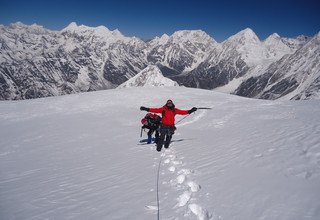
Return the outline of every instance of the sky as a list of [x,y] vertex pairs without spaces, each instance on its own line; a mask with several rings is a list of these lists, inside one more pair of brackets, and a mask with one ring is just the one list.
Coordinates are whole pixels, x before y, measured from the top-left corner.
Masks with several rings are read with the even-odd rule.
[[192,0],[188,1],[176,0],[136,0],[132,1],[118,0],[111,1],[85,0],[0,0],[0,24],[8,25],[19,21],[26,24],[31,24],[35,23],[53,30],[60,30],[72,22],[76,22],[78,25],[82,24],[93,27],[103,25],[112,30],[118,29],[126,36],[135,36],[144,39],[150,39],[156,36],[160,36],[165,33],[169,35],[178,30],[193,30],[200,29],[206,32],[216,40],[220,42],[234,34],[248,27],[252,29],[258,36],[262,40],[273,33],[277,33],[281,36],[286,37],[294,37],[303,34],[311,37],[320,31],[320,1],[318,0],[241,0]]

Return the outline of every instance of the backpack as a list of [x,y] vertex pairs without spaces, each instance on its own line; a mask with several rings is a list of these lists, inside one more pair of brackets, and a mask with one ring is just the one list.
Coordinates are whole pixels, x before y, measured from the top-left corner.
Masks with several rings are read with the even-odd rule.
[[159,125],[161,121],[161,117],[159,115],[151,113],[147,113],[143,119],[142,118],[141,123],[145,126],[157,126]]

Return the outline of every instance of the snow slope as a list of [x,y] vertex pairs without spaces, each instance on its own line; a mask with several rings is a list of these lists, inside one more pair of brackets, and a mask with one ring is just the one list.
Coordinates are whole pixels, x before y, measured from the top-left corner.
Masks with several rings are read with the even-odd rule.
[[[320,220],[320,126],[320,101],[275,101],[253,100],[211,91],[180,87],[154,88],[131,88],[93,92],[81,94],[21,101],[4,101],[0,103],[0,219],[156,219],[156,186],[157,168],[161,157],[159,190],[160,204],[160,219],[177,219],[276,220]],[[208,106],[214,108],[210,111],[200,110],[188,117],[179,124],[170,149],[162,153],[157,153],[154,146],[139,144],[140,126],[139,122],[145,113],[139,111],[139,105],[160,106],[169,98],[173,99],[177,107],[188,109],[194,106]]]

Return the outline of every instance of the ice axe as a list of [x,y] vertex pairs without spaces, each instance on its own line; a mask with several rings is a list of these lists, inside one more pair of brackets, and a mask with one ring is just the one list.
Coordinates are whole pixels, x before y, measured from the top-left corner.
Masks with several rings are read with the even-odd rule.
[[[210,110],[213,108],[205,107],[197,107],[197,111],[199,109],[206,110]],[[191,114],[187,115],[181,119],[176,123],[176,125],[180,123],[182,121],[189,116],[191,116],[189,115]]]

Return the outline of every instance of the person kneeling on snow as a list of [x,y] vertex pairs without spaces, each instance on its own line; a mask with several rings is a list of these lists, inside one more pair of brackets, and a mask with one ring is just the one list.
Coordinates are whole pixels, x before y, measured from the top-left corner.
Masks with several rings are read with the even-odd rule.
[[145,117],[141,120],[142,125],[143,123],[142,129],[149,129],[148,134],[147,144],[150,144],[152,140],[152,135],[155,131],[155,141],[153,142],[157,143],[159,139],[159,128],[161,121],[161,117],[156,114],[148,113],[147,113]]
[[181,110],[177,108],[175,108],[175,106],[172,100],[168,100],[164,106],[160,108],[147,108],[143,106],[139,107],[141,111],[146,111],[154,113],[161,113],[162,115],[162,119],[160,129],[160,137],[158,142],[157,143],[157,151],[161,151],[163,144],[165,148],[168,148],[175,130],[176,130],[175,123],[175,116],[176,114],[183,115],[191,114],[197,110],[196,106],[189,110]]

